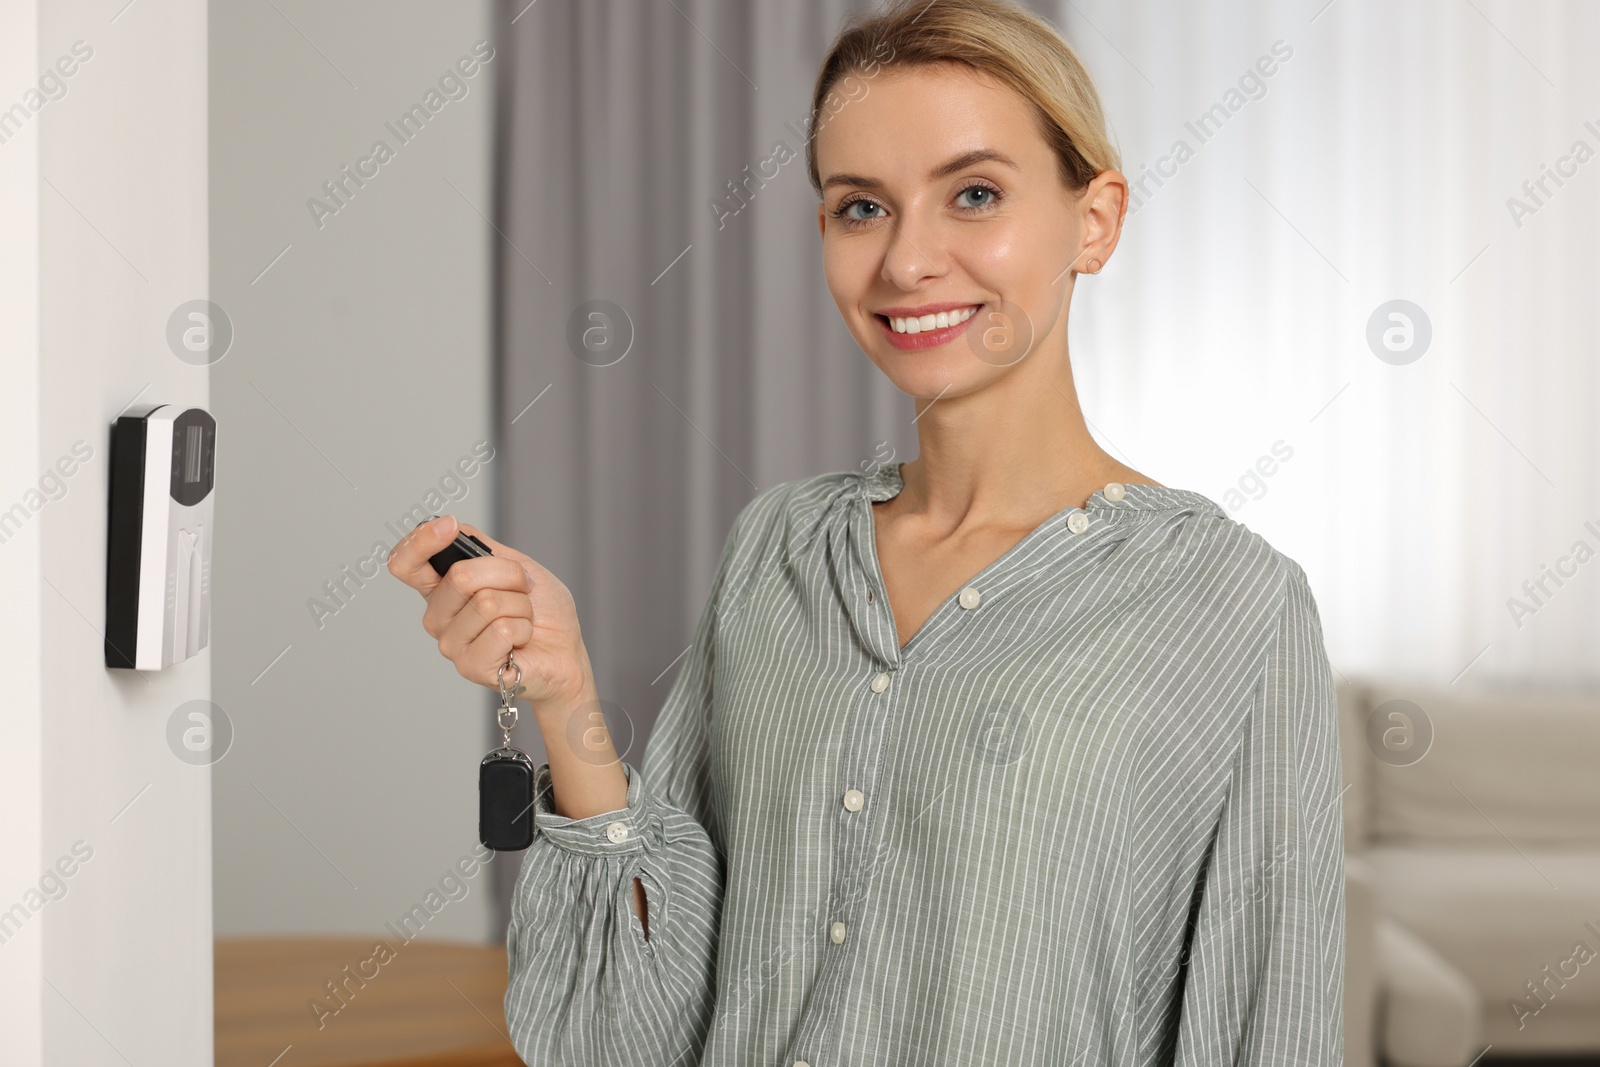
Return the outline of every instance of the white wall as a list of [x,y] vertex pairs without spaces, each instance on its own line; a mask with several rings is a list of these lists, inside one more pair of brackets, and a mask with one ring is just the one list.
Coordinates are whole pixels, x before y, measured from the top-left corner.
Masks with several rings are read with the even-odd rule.
[[[378,934],[434,891],[442,902],[421,935],[483,941],[491,935],[490,872],[439,887],[450,867],[477,848],[476,765],[489,747],[489,692],[460,678],[420,627],[423,599],[387,574],[383,553],[412,525],[402,519],[417,503],[492,528],[494,461],[479,465],[473,446],[494,441],[490,418],[490,226],[490,139],[496,58],[474,68],[407,144],[387,128],[489,34],[485,4],[278,2],[216,5],[212,9],[212,293],[234,324],[235,340],[213,371],[220,460],[216,697],[236,727],[235,747],[215,767],[215,901],[217,934]],[[370,153],[377,139],[394,151],[336,213],[316,219],[306,203]],[[449,482],[431,507],[427,497],[464,457],[475,474]],[[328,582],[346,583],[342,603],[324,592]],[[311,601],[323,600],[331,613],[314,616]]]
[[[306,606],[326,581],[395,538],[392,525],[444,480],[443,507],[488,525],[494,463],[482,464],[473,445],[493,439],[488,402],[488,178],[492,61],[336,216],[315,227],[305,203],[487,34],[484,6],[364,5],[325,10],[303,3],[223,7],[212,26],[200,0],[80,8],[27,0],[0,5],[0,110],[23,103],[0,145],[0,505],[1,670],[7,684],[0,710],[0,910],[13,916],[0,947],[0,1063],[212,1063],[213,775],[216,779],[217,932],[378,932],[438,888],[444,873],[476,846],[475,771],[488,739],[488,695],[457,678],[419,628],[421,600],[381,571],[318,628]],[[107,671],[102,656],[109,424],[134,400],[208,407],[219,421],[214,616],[210,648],[197,659],[160,672]],[[180,359],[167,342],[168,319],[181,303],[210,297],[225,309],[237,333],[227,353],[211,367]],[[166,741],[171,714],[192,699],[213,699],[233,722],[235,741],[215,767],[182,762]],[[479,874],[437,912],[422,936],[483,939],[490,931],[487,877]],[[27,95],[77,40],[93,53],[36,99]],[[448,478],[462,456],[476,462],[472,478]],[[213,86],[208,153],[208,49]]]
[[111,421],[134,400],[204,406],[209,403],[208,371],[175,358],[164,343],[168,316],[179,303],[205,296],[207,283],[206,6],[201,0],[83,6],[15,0],[0,7],[0,110],[21,104],[0,148],[0,441],[0,509],[8,513],[0,545],[0,594],[7,608],[0,626],[0,795],[6,826],[0,837],[0,905],[17,923],[0,946],[0,1063],[17,1064],[211,1063],[211,826],[209,769],[178,760],[166,742],[168,719],[181,704],[211,692],[210,655],[158,672],[111,671],[103,666],[108,436]]
[[[41,700],[40,564],[41,542],[37,524],[26,524],[16,534],[7,515],[0,512],[0,532],[9,538],[0,548],[0,601],[8,606],[0,621],[0,676],[7,678],[6,699],[0,702],[0,808],[9,816],[0,844],[0,935],[8,934],[5,916],[41,874],[44,779]],[[39,473],[38,242],[39,140],[36,123],[0,143],[0,214],[6,239],[0,241],[0,472],[0,490],[13,500]],[[28,906],[29,925],[0,944],[0,1049],[8,1060],[31,1065],[41,1061],[43,924]],[[35,4],[0,4],[0,100],[18,100],[37,66],[38,18]]]

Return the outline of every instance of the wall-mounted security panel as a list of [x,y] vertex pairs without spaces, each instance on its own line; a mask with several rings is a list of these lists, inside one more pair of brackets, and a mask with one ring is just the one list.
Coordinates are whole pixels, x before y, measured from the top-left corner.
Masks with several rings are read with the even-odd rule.
[[202,409],[150,404],[131,409],[116,420],[111,431],[105,651],[106,667],[157,670],[196,655],[209,641],[216,427],[213,417]]

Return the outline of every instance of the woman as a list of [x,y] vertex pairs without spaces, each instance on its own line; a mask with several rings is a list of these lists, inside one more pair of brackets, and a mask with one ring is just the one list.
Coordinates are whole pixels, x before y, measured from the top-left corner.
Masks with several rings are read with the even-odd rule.
[[1077,406],[1067,345],[1067,309],[1078,273],[1098,273],[1116,248],[1128,195],[1093,86],[1071,50],[1045,22],[998,0],[911,0],[846,29],[827,56],[815,89],[809,159],[828,285],[861,350],[917,404],[918,459],[813,477],[763,490],[736,517],[688,654],[636,768],[591,731],[598,698],[569,592],[534,560],[484,536],[497,558],[464,561],[437,584],[425,561],[456,533],[449,516],[396,549],[390,568],[429,597],[423,626],[466,678],[491,686],[511,649],[549,752],[514,900],[506,1013],[516,1050],[530,1063],[776,1065],[896,1064],[1333,1065],[1342,1061],[1343,882],[1334,693],[1315,604],[1302,570],[1199,493],[1160,485],[1097,447]]

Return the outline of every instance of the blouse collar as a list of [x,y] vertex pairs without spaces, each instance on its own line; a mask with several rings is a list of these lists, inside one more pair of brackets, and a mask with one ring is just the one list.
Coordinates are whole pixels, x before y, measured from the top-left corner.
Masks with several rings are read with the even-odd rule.
[[[883,501],[895,497],[904,487],[899,463],[881,465],[866,471],[858,468],[830,473],[806,481],[819,494],[810,496],[804,508],[790,520],[784,540],[786,552],[791,559],[804,553],[827,529],[847,527],[857,501]],[[1120,500],[1107,499],[1104,488],[1094,491],[1083,508],[1065,508],[1046,523],[1063,522],[1059,535],[1066,537],[1119,525],[1126,535],[1128,525],[1163,516],[1170,517],[1185,513],[1222,518],[1229,517],[1217,503],[1197,492],[1178,488],[1132,483],[1124,484]]]
[[[1105,488],[1096,490],[1087,500],[1084,511],[1103,514],[1107,518],[1120,518],[1129,513],[1183,510],[1218,517],[1227,517],[1226,512],[1211,499],[1197,492],[1179,488],[1138,483],[1111,483],[1123,485],[1121,499],[1113,501],[1107,497]],[[869,500],[876,502],[892,499],[903,489],[904,485],[899,463],[887,463],[866,472],[855,470],[859,492]]]

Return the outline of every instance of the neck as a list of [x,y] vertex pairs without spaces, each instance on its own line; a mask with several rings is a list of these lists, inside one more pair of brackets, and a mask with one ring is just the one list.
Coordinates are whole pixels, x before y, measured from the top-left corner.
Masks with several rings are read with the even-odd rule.
[[925,514],[935,524],[952,529],[965,526],[1019,526],[1027,528],[1070,505],[1083,506],[1091,494],[1111,481],[1146,482],[1151,481],[1107,453],[1092,437],[1078,400],[1066,346],[1064,315],[1052,330],[1016,366],[985,387],[963,396],[917,401],[919,457],[902,468],[905,487],[895,499],[896,510]]

